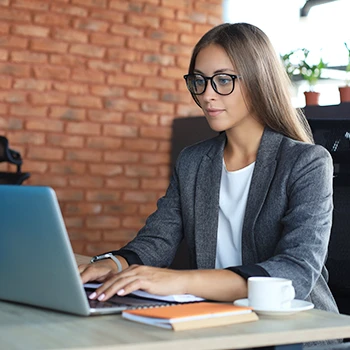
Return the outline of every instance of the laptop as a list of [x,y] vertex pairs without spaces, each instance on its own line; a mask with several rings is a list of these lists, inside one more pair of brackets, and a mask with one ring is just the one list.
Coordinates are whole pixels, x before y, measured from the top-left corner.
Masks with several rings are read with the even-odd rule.
[[85,289],[81,281],[76,262],[55,192],[51,187],[41,186],[0,185],[0,274],[1,278],[0,289],[0,300],[30,305],[83,316],[119,313],[126,309],[159,305],[167,305],[167,302],[128,296],[122,297],[116,295],[106,302],[88,299],[88,294],[92,292]]

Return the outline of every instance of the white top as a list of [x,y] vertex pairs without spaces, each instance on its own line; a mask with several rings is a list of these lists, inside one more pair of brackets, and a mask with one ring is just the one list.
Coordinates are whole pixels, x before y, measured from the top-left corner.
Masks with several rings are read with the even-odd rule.
[[242,264],[242,253],[241,249],[242,243],[242,230],[248,195],[255,162],[252,163],[246,167],[236,171],[228,172],[223,161],[223,168],[221,180],[219,203],[219,214],[217,240],[216,259],[215,268],[220,269],[232,266],[238,266]]

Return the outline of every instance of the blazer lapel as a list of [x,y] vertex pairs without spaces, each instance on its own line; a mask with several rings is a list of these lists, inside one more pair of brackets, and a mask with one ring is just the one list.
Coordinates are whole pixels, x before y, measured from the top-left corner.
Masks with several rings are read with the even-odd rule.
[[262,207],[269,189],[272,180],[274,176],[277,162],[277,155],[281,141],[283,136],[281,134],[274,132],[269,128],[265,128],[261,141],[252,177],[247,203],[242,232],[242,261],[244,265],[258,262],[257,261],[257,254],[254,236],[254,225]]
[[200,269],[207,269],[216,267],[215,266],[218,220],[220,183],[223,161],[223,151],[226,141],[226,134],[223,133],[217,137],[217,142],[203,158],[198,170],[195,198],[195,240],[197,267]]

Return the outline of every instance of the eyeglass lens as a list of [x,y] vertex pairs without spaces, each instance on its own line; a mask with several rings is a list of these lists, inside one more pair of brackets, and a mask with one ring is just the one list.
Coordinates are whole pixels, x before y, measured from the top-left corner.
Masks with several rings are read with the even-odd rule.
[[187,84],[189,91],[196,95],[199,95],[204,93],[206,89],[208,80],[210,80],[213,88],[217,93],[223,95],[227,95],[233,92],[234,88],[234,77],[226,74],[217,74],[211,77],[205,77],[199,74],[192,75],[187,75]]

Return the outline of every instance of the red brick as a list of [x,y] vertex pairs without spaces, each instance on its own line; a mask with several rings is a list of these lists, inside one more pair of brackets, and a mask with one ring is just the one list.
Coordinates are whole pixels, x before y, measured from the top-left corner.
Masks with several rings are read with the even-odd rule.
[[126,165],[125,168],[125,172],[126,176],[135,177],[141,177],[139,178],[146,177],[153,177],[157,175],[157,168],[153,166],[149,166],[137,164],[138,165]]
[[104,159],[106,162],[121,163],[135,163],[139,161],[139,154],[136,152],[121,151],[117,150],[119,151],[106,151],[104,155]]
[[125,72],[128,73],[139,75],[152,76],[159,75],[159,66],[157,65],[138,63],[132,64],[134,63],[126,63],[125,66]]
[[90,176],[85,174],[84,176],[70,176],[68,181],[69,185],[69,186],[77,188],[101,188],[103,185],[103,178],[95,176]]
[[118,165],[102,164],[90,164],[89,166],[89,170],[90,174],[94,175],[113,176],[121,174],[123,171],[123,170],[122,166]]
[[162,30],[147,30],[147,37],[153,40],[157,40],[162,42],[165,43],[171,43],[175,44],[178,43],[179,39],[179,34],[175,32],[166,31]]
[[113,60],[122,62],[126,61],[127,62],[132,62],[141,61],[141,57],[142,55],[141,53],[131,49],[124,48],[121,50],[120,48],[116,49],[107,48],[107,57],[109,60]]
[[88,41],[88,34],[83,32],[70,29],[67,29],[55,28],[53,32],[53,37],[54,39],[75,43],[73,42],[83,43],[87,43]]
[[126,137],[134,137],[138,136],[138,127],[135,126],[123,125],[103,124],[103,135],[109,136]]
[[136,14],[130,13],[128,14],[126,19],[126,23],[131,25],[131,26],[136,27],[149,28],[147,27],[154,28],[159,28],[160,24],[160,18],[155,16],[149,16],[145,14],[145,12],[141,13],[143,14]]
[[78,68],[80,69],[74,69],[71,78],[74,80],[83,82],[100,83],[104,82],[105,78],[105,76],[103,72],[98,72],[100,71],[82,69]]
[[82,121],[86,119],[86,111],[83,109],[72,108],[64,107],[52,106],[50,109],[50,114],[48,115],[52,118],[55,118],[63,120],[74,121]]
[[109,4],[109,7],[112,9],[120,10],[122,12],[128,12],[130,9],[130,11],[141,12],[142,10],[142,4],[138,3],[134,3],[134,4],[127,1],[113,0],[111,0]]
[[151,139],[133,139],[131,140],[124,140],[123,143],[124,148],[128,150],[137,151],[154,151],[157,149],[158,145],[158,141]]
[[[71,241],[75,241],[96,242],[101,241],[102,237],[101,231],[97,230],[98,231],[92,230],[87,230],[84,228],[74,228],[69,230],[69,237]],[[91,204],[91,205],[83,203],[75,204],[70,204],[70,203],[64,206],[64,214],[67,216],[76,213],[76,215],[84,215],[92,213],[100,213],[97,211],[101,204]]]
[[107,83],[110,85],[116,85],[130,87],[140,87],[142,83],[142,77],[138,76],[134,76],[129,74],[121,74],[113,75],[109,74],[107,78]]
[[58,92],[32,92],[34,93],[30,93],[30,97],[32,104],[37,105],[65,105],[67,101],[67,95],[66,93]]
[[175,57],[170,55],[150,54],[145,54],[143,57],[143,62],[148,63],[154,63],[159,65],[166,66],[171,65],[171,66],[175,65]]
[[82,201],[84,197],[84,191],[75,189],[59,189],[55,191],[57,196],[60,201]]
[[51,26],[66,27],[68,26],[70,22],[70,18],[68,16],[56,14],[48,12],[46,13],[42,13],[34,14],[34,23],[49,25]]
[[162,93],[160,101],[179,103],[177,102],[184,103],[190,103],[192,99],[191,95],[186,91],[182,92],[166,92]]
[[102,205],[99,203],[66,203],[68,204],[64,205],[64,210],[66,214],[71,215],[69,214],[78,215],[84,215],[97,214],[101,213],[102,209]]
[[156,204],[154,203],[152,204],[141,204],[140,207],[139,213],[142,215],[146,216],[146,217],[153,213],[157,208]]
[[26,65],[19,64],[5,63],[0,63],[0,74],[11,75],[11,76],[20,77],[29,77],[30,75],[30,67]]
[[90,135],[100,135],[101,126],[99,124],[86,122],[81,122],[77,123],[73,122],[68,122],[66,128],[66,132],[69,134]]
[[50,32],[50,28],[40,26],[32,25],[14,25],[12,28],[12,33],[26,36],[43,37],[48,37],[48,36]]
[[65,160],[80,161],[87,161],[91,162],[92,160],[95,162],[101,162],[102,160],[102,152],[100,151],[84,149],[82,150],[71,150],[66,152]]
[[97,32],[106,32],[108,29],[110,25],[109,23],[105,21],[93,20],[89,18],[90,19],[78,19],[73,22],[73,27],[80,30],[85,30]]
[[22,167],[22,171],[26,171],[33,172],[33,170],[35,170],[35,174],[40,173],[38,174],[42,174],[47,173],[48,169],[48,165],[47,162],[36,161],[28,160],[30,159],[25,159],[25,161]]
[[7,8],[2,7],[0,13],[0,20],[17,21],[18,21],[19,18],[21,21],[22,22],[30,22],[31,20],[31,13],[28,11],[23,11],[10,8],[7,9]]
[[155,2],[155,4],[146,4],[144,9],[144,13],[149,14],[151,14],[160,18],[175,19],[175,13],[176,13],[174,9],[164,6],[159,6],[158,2]]
[[92,202],[116,202],[120,200],[120,193],[115,191],[105,190],[97,190],[99,191],[93,190],[87,190],[86,193],[86,200]]
[[[5,104],[0,103],[0,116],[1,114],[6,115],[7,113],[8,106],[9,105]],[[0,121],[0,125],[1,127],[1,123]],[[4,126],[3,126],[4,128],[6,127]]]
[[117,47],[124,47],[125,45],[125,38],[121,36],[111,34],[103,33],[94,33],[90,35],[91,41],[91,43],[94,44],[106,46]]
[[88,228],[101,228],[105,229],[110,228],[115,228],[120,226],[120,219],[116,217],[112,216],[104,216],[100,215],[96,217],[90,216],[86,219],[86,223]]
[[201,12],[193,11],[184,11],[180,10],[176,12],[176,18],[181,21],[189,22],[194,23],[206,23],[207,21],[207,15],[206,11]]
[[129,229],[135,229],[137,230],[141,228],[145,223],[145,219],[143,218],[132,216],[127,216],[129,217],[123,218],[122,223],[122,227],[128,228]]
[[118,11],[110,10],[101,10],[96,8],[95,10],[90,13],[90,17],[93,18],[110,21],[110,22],[115,23],[124,23],[124,14]]
[[125,89],[120,87],[115,86],[103,85],[94,85],[92,86],[91,87],[91,92],[93,95],[102,96],[109,96],[120,97],[124,95],[125,93]]
[[[7,136],[10,141],[11,139],[11,144],[20,144],[39,145],[43,145],[45,142],[45,135],[44,133],[34,132],[28,132],[26,131],[23,130],[19,131],[15,131],[7,133]],[[29,168],[29,165],[27,161],[26,160],[26,164]],[[31,168],[36,170],[35,167],[31,167]],[[46,166],[45,169],[47,168]]]
[[126,124],[137,125],[157,125],[158,123],[158,115],[156,114],[135,113],[134,113],[130,112],[132,113],[126,113],[124,119]]
[[75,107],[94,108],[102,108],[102,102],[100,97],[85,95],[83,96],[70,96],[68,99],[68,105],[71,106]]
[[23,104],[20,105],[14,105],[10,107],[10,114],[15,116],[32,117],[39,117],[41,118],[46,117],[48,111],[48,107],[36,107],[29,105]]
[[[194,3],[194,8],[196,11],[203,12],[210,14],[218,18],[219,18],[222,16],[223,6],[218,6],[218,4],[216,3],[211,3],[206,1],[200,2],[202,1],[197,1],[195,2]],[[165,1],[170,1],[168,0],[167,0]]]
[[116,215],[121,214],[133,214],[137,212],[138,206],[139,205],[130,203],[124,204],[114,203],[116,204],[105,204],[103,208],[103,212],[106,214],[112,214]]
[[50,174],[50,176],[47,176],[47,174],[35,174],[35,177],[32,173],[30,180],[31,185],[48,186],[55,188],[59,188],[59,187],[63,188],[67,186],[68,183],[66,178],[64,178],[61,176],[57,176]]
[[1,61],[5,61],[9,59],[8,58],[9,54],[7,50],[1,49],[0,50],[0,59]]
[[195,116],[202,115],[203,113],[201,109],[193,102],[191,105],[185,104],[178,104],[176,107],[176,112],[173,114],[179,117],[191,116]]
[[129,111],[135,112],[140,110],[140,107],[136,101],[124,99],[116,98],[115,97],[111,98],[107,97],[109,98],[105,98],[104,103],[104,107],[111,110],[122,111],[127,112],[125,111],[131,112]]
[[121,147],[122,141],[121,139],[113,138],[115,137],[95,136],[91,136],[93,137],[88,137],[86,140],[86,145],[88,148],[101,149],[118,149]]
[[69,15],[81,17],[87,17],[88,15],[88,10],[84,8],[76,6],[63,5],[59,4],[52,4],[51,7],[52,11]]
[[172,131],[171,127],[160,126],[158,127],[152,127],[142,126],[140,129],[140,133],[141,137],[147,137],[159,139],[170,139],[172,132]]
[[106,186],[107,188],[120,189],[124,190],[125,189],[138,189],[140,185],[140,180],[136,178],[128,178],[124,176],[114,176],[114,177],[106,179]]
[[162,89],[175,90],[176,86],[176,84],[174,80],[173,79],[169,79],[162,77],[145,77],[144,84],[145,87],[150,88],[157,88]]
[[[185,10],[187,11],[191,9],[192,4],[192,0],[190,3],[188,0],[175,0],[177,1],[169,0],[162,0],[162,6],[172,8],[178,9]],[[206,1],[205,3],[207,3]]]
[[[158,168],[159,176],[167,178],[171,177],[170,176],[170,171],[171,173],[169,165],[165,165],[163,166],[158,166]],[[160,194],[161,197],[164,194]]]
[[152,164],[156,165],[163,164],[170,164],[170,155],[169,153],[165,153],[158,152],[154,153],[142,153],[141,156],[141,163],[144,164]]
[[50,134],[48,135],[47,136],[47,143],[50,145],[55,146],[59,146],[63,148],[83,148],[84,144],[84,140],[83,136],[77,136],[54,134]]
[[70,70],[69,69],[65,67],[47,66],[35,66],[37,67],[33,67],[34,74],[36,78],[41,79],[42,79],[65,80],[69,78],[70,74]]
[[184,44],[187,45],[195,46],[197,44],[198,40],[198,35],[196,34],[182,34],[181,33],[179,42]]
[[95,122],[106,123],[104,122],[113,123],[120,123],[122,120],[122,114],[117,112],[109,112],[105,110],[95,110],[89,109],[88,112],[88,119]]
[[185,57],[176,57],[176,65],[178,68],[182,68],[186,71],[183,72],[186,73],[188,72],[189,62],[190,61],[189,58]]
[[166,152],[170,154],[170,153],[172,149],[172,145],[170,141],[160,141],[159,144],[158,151],[162,152]]
[[85,84],[73,83],[69,81],[67,82],[53,82],[53,89],[56,90],[70,93],[75,94],[79,94],[83,95],[84,94],[88,94],[89,88],[87,84]]
[[127,39],[127,47],[142,51],[149,51],[151,47],[152,48],[152,52],[160,52],[161,44],[159,41],[151,39],[143,38],[137,38],[133,37]]
[[23,121],[18,119],[13,118],[9,118],[7,115],[6,118],[1,118],[0,116],[0,127],[1,127],[6,130],[22,130],[23,128]]
[[28,149],[27,157],[30,159],[35,160],[45,160],[49,161],[58,160],[62,160],[63,158],[64,151],[61,149],[54,148],[48,147],[34,147],[31,145]]
[[106,8],[107,6],[107,0],[73,0],[71,1],[73,5],[80,5],[89,7],[100,8]]
[[83,218],[79,217],[71,217],[65,216],[64,218],[65,224],[69,231],[70,231],[71,228],[79,228],[83,227]]
[[211,29],[212,29],[213,26],[209,24],[196,24],[194,27],[194,33],[196,33],[199,35],[197,36],[201,36],[205,33]]
[[12,84],[12,77],[8,76],[0,76],[0,89],[10,89],[10,88]]
[[48,58],[47,54],[31,52],[32,51],[12,51],[11,54],[11,60],[14,62],[18,62],[37,63],[44,63],[48,62]]
[[161,126],[167,126],[171,127],[173,123],[174,119],[174,115],[163,115],[160,117],[159,124]]
[[[11,35],[7,35],[5,36],[0,36],[0,47],[19,48],[23,49],[27,48],[28,44],[28,39]],[[0,12],[1,14],[1,10]]]
[[142,111],[146,112],[157,113],[174,114],[175,108],[174,104],[170,103],[160,102],[155,102],[150,101],[142,103]]
[[105,52],[105,48],[94,45],[84,44],[72,44],[70,47],[69,52],[73,54],[84,55],[82,56],[91,57],[101,58],[104,56]]
[[122,65],[120,63],[104,61],[96,60],[90,60],[88,63],[88,68],[96,70],[99,70],[109,72],[118,72],[122,69]]
[[49,9],[49,4],[47,1],[41,0],[43,1],[35,0],[13,0],[12,2],[12,6],[14,7],[30,9],[35,10],[39,10],[44,11]]
[[66,53],[68,48],[68,44],[67,43],[59,42],[49,39],[43,39],[33,38],[31,41],[31,46],[30,48],[35,51],[39,51],[53,53]]
[[125,201],[126,202],[135,202],[139,203],[152,202],[156,201],[157,198],[154,192],[146,191],[125,191],[123,198]]
[[5,91],[1,91],[0,89],[0,102],[5,102],[17,104],[21,104],[25,103],[27,95],[26,93],[21,92]]
[[9,33],[10,25],[9,23],[0,22],[0,34],[7,34]]
[[83,175],[86,173],[86,164],[73,162],[67,162],[62,161],[58,162],[52,163],[50,165],[50,172],[57,174],[68,175],[72,174]]
[[26,123],[26,129],[31,130],[37,130],[49,132],[62,132],[63,130],[63,124],[61,121],[45,120],[41,120],[43,119],[39,120],[28,120]]
[[190,56],[193,48],[191,47],[193,46],[188,46],[176,44],[163,44],[162,47],[161,52],[163,52],[167,54],[171,54],[188,57]]
[[59,55],[51,54],[50,57],[50,63],[59,65],[72,66],[84,66],[86,63],[88,59],[84,57],[72,55],[64,54],[66,55]]
[[145,100],[158,100],[159,98],[159,92],[156,90],[136,89],[131,89],[127,91],[127,97],[132,99]]

